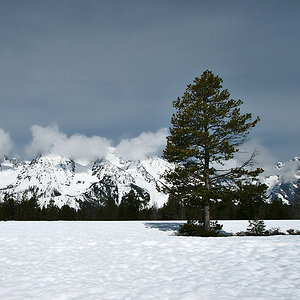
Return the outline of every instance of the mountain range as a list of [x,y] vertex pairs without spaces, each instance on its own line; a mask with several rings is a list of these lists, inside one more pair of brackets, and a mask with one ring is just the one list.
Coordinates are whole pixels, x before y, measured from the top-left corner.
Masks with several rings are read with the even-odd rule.
[[[105,203],[109,197],[113,197],[117,204],[130,190],[134,190],[136,195],[143,200],[150,196],[149,205],[156,205],[160,207],[167,202],[167,195],[158,191],[157,187],[162,188],[165,184],[161,176],[165,170],[172,168],[171,164],[159,157],[154,157],[141,160],[123,160],[115,154],[112,148],[108,155],[104,159],[99,159],[87,165],[80,164],[71,159],[62,156],[50,154],[38,156],[31,161],[19,161],[15,159],[4,158],[0,164],[0,200],[7,194],[11,194],[21,199],[25,192],[28,198],[33,194],[38,197],[41,206],[46,205],[52,198],[59,207],[65,204],[77,208],[79,201],[91,201],[100,205]],[[271,201],[276,197],[288,204],[292,204],[297,200],[300,189],[300,158],[296,157],[285,163],[279,163],[261,177],[261,181],[267,184],[269,200]]]
[[78,163],[73,160],[57,155],[47,155],[39,156],[31,161],[25,161],[21,162],[16,159],[11,159],[5,158],[0,165],[0,200],[7,193],[15,196],[21,198],[25,192],[28,197],[35,195],[38,197],[41,206],[46,205],[52,198],[59,207],[66,204],[72,207],[78,207],[78,201],[91,201],[96,202],[100,205],[106,202],[109,197],[113,197],[118,204],[124,195],[128,194],[131,189],[134,190],[136,195],[142,199],[150,196],[150,205],[162,206],[167,200],[167,196],[157,190],[157,187],[162,187],[164,184],[160,176],[165,170],[171,167],[169,163],[162,159],[157,157],[136,161],[126,161],[119,158],[111,151],[105,158],[99,159],[92,163],[87,165],[83,165]]
[[296,157],[285,163],[279,162],[270,170],[268,170],[268,173],[263,176],[262,180],[268,187],[268,194],[270,201],[274,200],[276,198],[280,199],[283,203],[288,204],[294,204],[300,200],[300,157]]

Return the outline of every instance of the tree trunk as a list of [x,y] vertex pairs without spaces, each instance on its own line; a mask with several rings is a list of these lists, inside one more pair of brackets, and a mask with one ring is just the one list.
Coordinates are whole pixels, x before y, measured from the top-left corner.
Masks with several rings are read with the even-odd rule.
[[205,196],[204,209],[204,228],[206,231],[210,231],[210,194],[209,196],[210,186],[209,173],[209,169],[207,169],[207,176],[205,182],[205,186],[207,193]]
[[184,220],[185,218],[185,207],[183,203],[182,202],[180,209],[181,216],[181,220]]
[[209,202],[208,200],[205,204],[204,211],[204,227],[205,231],[210,231],[210,207]]
[[[207,145],[205,145],[204,171],[205,177],[205,188],[207,192],[205,196],[204,209],[204,228],[206,231],[210,231],[210,192],[210,187],[209,160],[209,150]],[[208,133],[208,129],[209,128],[205,127],[205,132]]]

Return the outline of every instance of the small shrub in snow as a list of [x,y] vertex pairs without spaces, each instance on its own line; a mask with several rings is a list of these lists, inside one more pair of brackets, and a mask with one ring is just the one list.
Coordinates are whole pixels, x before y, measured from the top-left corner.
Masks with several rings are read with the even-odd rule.
[[285,235],[285,233],[280,231],[280,229],[278,228],[272,228],[268,230],[265,229],[265,225],[264,221],[260,220],[249,220],[249,226],[248,226],[246,231],[237,232],[236,235],[239,236],[266,236],[281,235]]
[[300,235],[300,231],[298,230],[292,229],[288,229],[287,232],[289,235]]
[[285,233],[280,231],[280,228],[272,228],[268,230],[267,229],[267,234],[265,234],[271,236],[276,235],[285,235]]
[[211,230],[217,231],[221,231],[223,227],[223,225],[218,223],[218,221],[211,221],[210,224]]
[[210,223],[211,230],[207,232],[204,228],[204,224],[200,222],[193,220],[192,221],[188,221],[187,223],[180,226],[178,233],[179,235],[188,236],[192,236],[211,237],[215,237],[223,235],[221,231],[223,226],[216,221]]
[[249,220],[249,224],[246,230],[246,235],[251,236],[262,236],[267,235],[268,232],[266,231],[265,226],[266,228],[264,221],[260,220]]
[[236,234],[234,235],[239,236],[246,236],[247,235],[245,231],[239,231],[241,232],[236,232]]

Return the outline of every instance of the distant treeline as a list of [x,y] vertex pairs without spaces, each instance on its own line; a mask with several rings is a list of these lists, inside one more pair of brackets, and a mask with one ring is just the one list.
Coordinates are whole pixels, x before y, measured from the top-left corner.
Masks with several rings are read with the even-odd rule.
[[[65,204],[60,208],[56,205],[54,200],[50,200],[47,206],[40,207],[38,198],[34,196],[27,198],[24,195],[21,200],[7,194],[0,203],[0,220],[42,220],[100,220],[179,220],[192,219],[201,215],[201,208],[186,207],[176,200],[171,198],[162,208],[157,208],[156,206],[148,207],[149,199],[140,200],[132,190],[129,194],[123,197],[119,206],[113,198],[109,198],[104,206],[88,201],[79,202],[79,208],[75,209]],[[223,220],[230,219],[234,220],[243,219],[296,219],[300,218],[300,204],[288,205],[284,204],[279,199],[275,199],[271,204],[262,202],[246,201],[234,205],[231,201],[212,204],[211,209],[212,219]]]
[[[300,219],[300,203],[296,203],[291,205],[284,204],[280,199],[276,198],[270,204],[263,201],[242,201],[238,204],[235,204],[230,201],[225,201],[211,204],[211,219],[218,220],[249,220],[258,219],[262,220],[285,219]],[[164,220],[181,219],[192,219],[202,214],[201,208],[195,208],[187,207],[179,203],[178,201],[169,199],[169,201],[159,210],[160,214],[159,217]]]

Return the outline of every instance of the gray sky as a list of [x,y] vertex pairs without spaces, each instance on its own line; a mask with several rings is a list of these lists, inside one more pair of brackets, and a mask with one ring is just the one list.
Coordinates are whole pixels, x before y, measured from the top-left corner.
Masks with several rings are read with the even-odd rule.
[[300,1],[229,1],[203,1],[199,0],[173,1],[116,1],[68,0],[6,1],[0,0],[0,129],[10,135],[13,144],[10,153],[25,156],[33,139],[30,126],[51,127],[68,137],[78,134],[90,137],[95,135],[109,139],[113,145],[134,138],[144,132],[161,132],[161,128],[169,127],[173,100],[183,95],[187,84],[207,68],[224,79],[223,86],[229,89],[233,98],[244,100],[243,110],[261,116],[261,121],[250,136],[269,150],[276,159],[285,161],[295,156],[300,156],[300,129],[299,73],[300,43],[299,39],[300,25]]

